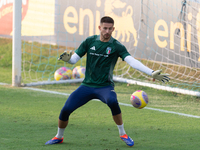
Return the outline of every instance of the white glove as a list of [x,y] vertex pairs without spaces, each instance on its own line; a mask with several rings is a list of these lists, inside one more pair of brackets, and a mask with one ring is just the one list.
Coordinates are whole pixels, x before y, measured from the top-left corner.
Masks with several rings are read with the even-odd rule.
[[72,49],[68,54],[67,51],[63,51],[65,52],[61,54],[60,56],[61,57],[57,59],[59,60],[62,60],[66,62],[68,62],[70,59],[72,55]]
[[163,82],[164,83],[169,81],[171,79],[167,76],[169,76],[169,74],[161,74],[162,70],[157,70],[153,72],[152,71],[152,76],[153,78]]

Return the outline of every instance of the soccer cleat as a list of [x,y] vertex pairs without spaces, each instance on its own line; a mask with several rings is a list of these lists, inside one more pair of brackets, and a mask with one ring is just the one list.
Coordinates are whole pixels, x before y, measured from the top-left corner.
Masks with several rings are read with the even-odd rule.
[[45,143],[45,145],[59,144],[63,142],[63,138],[60,139],[56,137],[53,138]]
[[125,142],[127,145],[131,147],[134,146],[134,141],[126,134],[122,135],[124,136],[120,136],[121,140]]

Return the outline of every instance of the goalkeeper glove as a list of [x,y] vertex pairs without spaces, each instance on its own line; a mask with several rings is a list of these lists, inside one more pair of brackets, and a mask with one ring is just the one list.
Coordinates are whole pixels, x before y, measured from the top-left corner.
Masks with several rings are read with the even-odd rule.
[[72,51],[71,50],[68,54],[67,51],[63,51],[65,52],[60,55],[60,58],[58,58],[58,60],[62,60],[66,62],[68,62],[70,59],[72,55]]
[[169,76],[169,74],[161,74],[162,70],[157,70],[152,72],[152,76],[153,78],[163,82],[164,83],[169,81],[171,79],[167,76]]

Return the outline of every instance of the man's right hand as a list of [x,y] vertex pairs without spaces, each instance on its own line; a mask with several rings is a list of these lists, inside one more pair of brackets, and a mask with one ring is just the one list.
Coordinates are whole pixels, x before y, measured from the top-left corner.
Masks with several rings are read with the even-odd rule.
[[65,52],[61,54],[60,56],[61,57],[57,59],[59,60],[62,60],[66,62],[68,62],[70,59],[72,55],[72,49],[68,54],[67,51],[63,51]]

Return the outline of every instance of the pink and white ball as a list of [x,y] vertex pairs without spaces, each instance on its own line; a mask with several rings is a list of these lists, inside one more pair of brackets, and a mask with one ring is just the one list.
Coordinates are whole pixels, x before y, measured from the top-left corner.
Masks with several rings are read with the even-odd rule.
[[85,67],[77,66],[73,69],[72,74],[72,75],[74,79],[83,78],[85,77]]
[[141,90],[138,90],[136,91],[131,95],[130,100],[132,105],[136,108],[141,109],[145,107],[148,103],[149,101],[148,96],[145,92]]
[[71,69],[70,69],[66,67],[63,67],[59,68],[59,69],[55,71],[54,75],[54,79],[57,81],[62,80],[71,79],[72,75],[72,73]]

